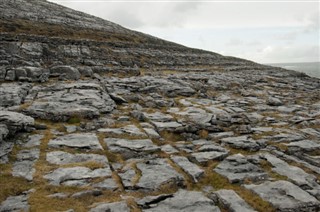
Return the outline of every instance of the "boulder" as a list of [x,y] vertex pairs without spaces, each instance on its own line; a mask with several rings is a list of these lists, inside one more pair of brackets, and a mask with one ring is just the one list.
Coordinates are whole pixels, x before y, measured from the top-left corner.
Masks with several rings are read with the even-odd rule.
[[79,71],[74,67],[63,65],[59,65],[61,66],[55,66],[50,69],[50,75],[56,77],[63,77],[64,79],[71,80],[76,80],[80,79],[81,75]]

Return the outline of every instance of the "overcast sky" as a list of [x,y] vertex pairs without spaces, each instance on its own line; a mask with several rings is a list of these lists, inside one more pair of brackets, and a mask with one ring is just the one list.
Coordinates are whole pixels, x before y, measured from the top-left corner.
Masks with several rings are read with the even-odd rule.
[[223,54],[249,59],[261,63],[294,62],[308,62],[319,61],[320,55],[320,37],[319,32],[320,6],[319,0],[303,0],[299,1],[295,0],[247,0],[193,1],[175,0],[177,1],[141,0],[136,1],[130,0],[123,1],[119,0],[50,0],[53,2],[100,17],[119,24],[127,28],[146,33],[191,47],[203,49]]

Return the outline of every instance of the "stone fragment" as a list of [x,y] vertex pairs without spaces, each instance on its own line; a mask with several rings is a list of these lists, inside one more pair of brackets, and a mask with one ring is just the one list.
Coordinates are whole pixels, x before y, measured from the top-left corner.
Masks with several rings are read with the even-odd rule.
[[9,135],[14,135],[16,132],[21,131],[30,131],[34,125],[34,120],[32,117],[24,115],[20,113],[13,112],[7,111],[1,111],[0,109],[0,124],[2,124],[6,125],[8,130],[9,130]]
[[162,159],[158,158],[160,159],[147,160],[149,161],[137,163],[137,167],[141,172],[141,176],[137,184],[136,183],[136,187],[145,190],[157,190],[161,186],[165,184],[180,185],[182,184],[183,180],[183,176],[173,169],[168,163],[165,159]]
[[232,155],[223,160],[215,169],[214,167],[214,171],[226,177],[232,183],[243,183],[244,180],[258,181],[265,180],[268,176],[262,169],[250,162],[249,162],[247,158],[240,154],[235,154],[237,155]]
[[160,138],[162,137],[158,134],[159,133],[154,130],[155,129],[149,128],[143,128],[143,129],[150,138]]
[[34,135],[30,135],[28,138],[28,140],[23,146],[27,148],[39,146],[40,144],[40,142],[43,137],[44,136],[40,134],[36,134]]
[[62,66],[55,66],[50,69],[50,75],[55,76],[63,76],[64,79],[72,80],[76,80],[80,79],[81,74],[80,73],[76,68],[69,66],[65,66],[60,65]]
[[268,181],[258,185],[250,184],[252,185],[245,185],[246,188],[251,190],[259,195],[263,199],[271,203],[275,207],[277,211],[300,211],[304,212],[313,211],[318,211],[320,207],[320,202],[315,198],[295,185],[287,181],[281,181],[270,182]]
[[202,169],[201,169],[196,165],[190,162],[186,157],[178,156],[171,156],[171,159],[180,167],[189,175],[191,176],[194,182],[198,182],[199,179],[203,176],[204,172]]
[[179,152],[178,150],[171,146],[171,145],[168,144],[166,145],[161,146],[161,151],[162,151],[168,154],[171,154]]
[[75,134],[71,134],[55,138],[56,139],[51,139],[48,144],[50,148],[51,147],[55,148],[66,147],[75,148],[93,150],[101,150],[103,149],[96,135],[92,133],[79,133]]
[[252,207],[247,204],[235,191],[231,190],[222,189],[215,192],[214,193],[217,197],[219,203],[223,205],[223,207],[229,211],[234,211],[234,212],[238,211],[245,212],[252,212],[256,211],[252,209]]
[[246,150],[255,151],[259,150],[260,148],[259,144],[252,139],[248,138],[248,136],[240,136],[238,137],[232,137],[222,138],[221,141],[224,144],[226,144],[234,148],[238,149],[242,149]]
[[192,156],[198,163],[203,164],[207,163],[208,161],[215,160],[221,160],[228,156],[228,152],[226,151],[209,151],[207,152],[196,152],[191,154]]
[[183,126],[183,125],[179,123],[174,121],[170,122],[157,122],[153,121],[152,123],[157,129],[159,131],[167,130],[168,131],[179,131]]
[[292,142],[288,143],[290,144],[286,144],[291,152],[301,151],[304,152],[308,152],[320,149],[320,143],[310,140],[300,140],[302,141]]
[[119,188],[115,181],[111,178],[106,178],[108,179],[102,180],[104,181],[91,185],[95,188],[106,190],[111,190],[113,191],[118,189]]
[[100,204],[99,205],[94,207],[95,208],[90,209],[90,212],[123,212],[130,212],[130,209],[125,201],[121,201],[123,202],[104,203]]
[[73,163],[80,163],[91,162],[100,163],[101,165],[108,166],[108,160],[106,157],[106,156],[95,154],[73,154],[61,151],[53,151],[55,152],[51,152],[47,153],[46,158],[47,161],[52,164],[63,165]]
[[17,155],[17,160],[13,165],[12,174],[13,176],[22,177],[30,181],[33,180],[33,175],[35,172],[34,163],[38,160],[40,153],[39,149],[30,149],[26,150],[21,150]]
[[174,120],[172,116],[168,114],[165,114],[160,112],[157,112],[153,113],[143,113],[144,117],[145,117],[149,120],[155,122],[169,122]]
[[24,194],[23,195],[15,196],[11,196],[1,203],[0,207],[0,211],[3,212],[28,212],[30,207],[28,203],[28,195]]
[[127,125],[127,126],[116,128],[102,128],[98,130],[98,132],[105,133],[107,133],[111,135],[113,134],[117,135],[121,135],[125,134],[135,136],[147,137],[145,133],[140,130],[139,128],[134,125]]
[[269,97],[267,101],[267,104],[271,106],[279,106],[283,105],[282,101],[280,99],[273,97]]
[[58,185],[62,184],[64,185],[79,186],[87,185],[90,180],[95,178],[102,177],[111,177],[112,172],[111,172],[110,168],[101,168],[92,170],[86,167],[72,167],[70,168],[59,168],[55,170],[48,174],[44,175],[44,178],[48,180],[51,185]]
[[154,144],[153,143],[150,139],[136,139],[130,140],[126,139],[114,138],[106,138],[104,140],[108,147],[108,148],[111,152],[123,154],[121,155],[125,158],[127,158],[138,157],[143,156],[156,152],[160,150],[160,148]]
[[161,201],[156,204],[150,204],[148,209],[144,209],[143,211],[148,212],[154,212],[173,211],[180,212],[178,211],[185,212],[193,212],[197,211],[206,212],[220,212],[219,207],[215,206],[213,201],[206,197],[200,192],[194,191],[189,191],[180,189],[177,193],[173,194],[173,197],[169,197]]

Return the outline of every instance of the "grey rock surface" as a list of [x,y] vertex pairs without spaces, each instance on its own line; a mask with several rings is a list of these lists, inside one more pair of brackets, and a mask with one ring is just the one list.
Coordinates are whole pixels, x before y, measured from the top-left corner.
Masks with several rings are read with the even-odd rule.
[[101,168],[92,170],[88,168],[84,167],[72,167],[70,168],[59,168],[50,173],[44,175],[44,178],[48,180],[50,184],[55,185],[61,185],[59,184],[68,185],[87,185],[90,180],[95,178],[102,177],[109,177],[111,176],[111,172],[110,168]]
[[17,132],[22,131],[27,131],[31,129],[34,125],[34,118],[24,115],[23,114],[9,111],[4,111],[0,110],[0,124],[6,125],[6,126],[9,131],[9,135],[13,135]]
[[115,138],[106,138],[104,140],[107,145],[109,150],[116,153],[120,153],[123,157],[127,158],[138,157],[142,155],[146,155],[159,151],[160,149],[157,145],[153,144],[152,140],[148,139],[132,139],[134,140]]
[[20,177],[24,178],[30,181],[33,180],[33,175],[35,172],[36,171],[34,167],[35,162],[39,159],[40,153],[39,149],[33,148],[35,149],[31,149],[21,150],[17,155],[17,161],[13,164],[12,173],[13,176]]
[[106,212],[104,211],[113,212],[119,212],[117,211],[125,212],[129,212],[130,210],[130,209],[125,201],[121,202],[105,203],[100,204],[97,206],[91,209],[90,208],[90,212]]
[[293,184],[287,181],[279,181],[271,182],[267,181],[262,184],[258,185],[245,185],[245,187],[253,191],[265,200],[269,202],[279,211],[315,211],[319,210],[320,204],[318,200],[309,194]]
[[181,189],[170,198],[168,198],[156,204],[148,209],[144,209],[143,211],[153,212],[172,211],[195,212],[193,211],[214,212],[218,212],[221,210],[216,206],[214,205],[213,201],[206,197],[200,192],[183,190]]
[[242,183],[245,179],[249,179],[253,181],[259,181],[264,180],[269,177],[268,176],[262,169],[250,162],[248,160],[246,157],[240,154],[236,154],[228,157],[221,162],[215,169],[214,167],[214,171],[226,177],[232,183]]
[[56,139],[51,139],[48,144],[49,146],[54,148],[65,147],[75,148],[93,150],[101,150],[103,149],[96,135],[92,133],[78,133],[76,134],[71,134],[55,138]]
[[28,203],[28,195],[24,194],[17,196],[11,196],[6,199],[6,200],[1,203],[0,207],[0,211],[3,212],[10,211],[15,212],[19,212],[23,211],[24,212],[28,212],[30,207]]
[[204,174],[204,170],[201,169],[196,165],[190,162],[186,157],[178,156],[172,156],[171,159],[179,166],[189,175],[191,176],[194,182],[198,182],[198,181]]
[[157,190],[161,185],[168,184],[178,185],[183,183],[183,176],[180,174],[174,169],[169,164],[165,159],[156,159],[152,160],[149,160],[145,162],[141,163],[137,163],[137,167],[141,172],[141,176],[136,186],[137,187],[141,189],[150,190]]
[[221,141],[223,143],[229,145],[234,148],[239,149],[243,149],[252,151],[256,151],[260,149],[260,147],[258,143],[254,140],[249,138],[246,136],[238,136],[240,137],[236,137],[222,138]]
[[255,210],[250,206],[234,191],[232,190],[222,189],[215,192],[216,197],[217,196],[219,203],[221,203],[225,209],[227,209],[228,211],[237,212],[235,211],[248,212],[254,212]]
[[[33,197],[42,195],[45,187],[45,200],[50,206],[73,199],[82,203],[75,206],[60,203],[59,211],[87,211],[91,210],[106,211],[146,210],[153,211],[219,211],[218,207],[203,194],[209,195],[215,188],[212,176],[227,178],[226,187],[234,190],[218,192],[215,199],[223,210],[250,210],[240,197],[250,189],[280,211],[319,211],[319,179],[320,169],[319,154],[320,120],[319,79],[297,72],[255,63],[251,61],[187,47],[124,28],[111,22],[43,0],[0,0],[0,179],[10,179],[17,188],[11,188],[11,183],[1,182],[5,189],[0,191],[1,200],[23,194],[20,189],[29,185],[35,193],[29,202],[31,211],[38,209]],[[13,202],[18,208],[27,201],[17,198]],[[264,183],[267,178],[271,181],[284,180]],[[191,191],[197,188],[203,192]]]
[[73,154],[61,151],[55,151],[47,153],[46,158],[47,161],[52,164],[62,165],[66,164],[75,163],[80,163],[91,162],[100,163],[101,165],[108,166],[108,160],[106,157],[106,156],[95,154],[82,154],[84,153],[77,154]]

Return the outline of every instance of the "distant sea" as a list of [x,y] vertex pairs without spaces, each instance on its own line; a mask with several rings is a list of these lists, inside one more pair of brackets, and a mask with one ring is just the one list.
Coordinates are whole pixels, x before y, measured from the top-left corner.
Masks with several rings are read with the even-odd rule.
[[304,63],[278,63],[268,64],[268,65],[285,68],[285,69],[294,70],[301,72],[303,72],[310,76],[320,78],[320,62],[308,62]]

